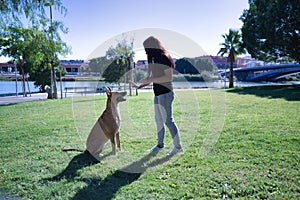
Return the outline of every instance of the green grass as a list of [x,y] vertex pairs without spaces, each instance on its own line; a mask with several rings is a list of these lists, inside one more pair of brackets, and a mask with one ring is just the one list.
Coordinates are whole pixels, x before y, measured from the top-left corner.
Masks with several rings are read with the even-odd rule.
[[[194,90],[176,91],[174,106],[174,117],[179,127],[185,153],[171,157],[166,156],[167,151],[152,155],[146,150],[155,145],[156,137],[153,115],[153,94],[148,92],[129,97],[127,101],[120,104],[122,120],[121,133],[122,150],[116,157],[109,154],[111,149],[109,144],[104,150],[105,157],[99,163],[88,155],[75,152],[64,153],[60,150],[65,147],[73,147],[84,148],[86,138],[92,125],[104,109],[106,96],[92,96],[54,100],[28,102],[5,106],[0,106],[0,156],[0,192],[26,199],[216,199],[220,198],[263,199],[298,199],[300,195],[300,93],[300,88],[295,86],[239,88],[225,90]],[[166,144],[169,151],[172,147],[170,133],[166,132]]]

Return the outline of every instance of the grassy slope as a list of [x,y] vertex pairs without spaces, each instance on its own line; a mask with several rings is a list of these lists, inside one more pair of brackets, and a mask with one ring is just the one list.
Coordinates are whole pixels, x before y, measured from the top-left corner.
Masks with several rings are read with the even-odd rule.
[[[128,101],[121,104],[122,125],[121,136],[123,151],[116,157],[109,155],[97,163],[87,155],[74,152],[64,153],[60,150],[65,147],[77,147],[84,148],[85,139],[92,125],[105,106],[105,96],[93,96],[70,99],[29,102],[0,107],[0,156],[0,190],[28,199],[150,199],[156,198],[160,199],[239,198],[243,197],[297,199],[300,194],[299,156],[300,146],[299,132],[300,128],[300,87],[261,87],[259,88],[239,88],[226,91],[178,91],[174,104],[174,117],[180,129],[183,144],[186,150],[184,154],[171,157],[164,156],[168,151],[153,155],[146,151],[155,144],[156,138],[153,120],[152,93],[141,93],[137,96],[128,97]],[[170,134],[167,131],[166,140],[168,150],[172,148]],[[111,152],[109,144],[103,154]],[[222,134],[218,135],[218,128],[222,128]]]

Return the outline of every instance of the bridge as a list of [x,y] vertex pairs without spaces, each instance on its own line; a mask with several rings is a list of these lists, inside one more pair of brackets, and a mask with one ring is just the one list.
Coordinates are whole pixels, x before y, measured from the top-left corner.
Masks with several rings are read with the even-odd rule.
[[[294,75],[300,73],[300,64],[277,64],[273,65],[255,66],[254,67],[234,68],[234,74],[235,78],[239,81],[255,82],[268,81],[275,81],[286,76]],[[224,77],[229,74],[229,70],[225,70],[227,71],[221,73],[221,76]]]

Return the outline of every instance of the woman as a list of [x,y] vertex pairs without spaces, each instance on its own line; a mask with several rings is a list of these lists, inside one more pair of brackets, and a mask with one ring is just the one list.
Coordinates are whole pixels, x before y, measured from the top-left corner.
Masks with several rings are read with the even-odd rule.
[[150,150],[155,151],[159,151],[164,149],[164,145],[165,125],[167,126],[170,132],[173,139],[174,148],[170,151],[168,155],[172,155],[179,152],[184,152],[180,142],[180,137],[179,133],[178,128],[173,118],[172,113],[172,104],[174,97],[173,87],[172,83],[172,79],[173,69],[175,68],[175,64],[172,58],[166,50],[158,39],[153,36],[149,36],[143,43],[147,55],[148,65],[148,74],[146,78],[140,80],[141,84],[139,86],[131,82],[134,87],[135,85],[138,89],[150,84],[153,83],[154,98],[155,118],[157,133],[158,138],[157,145]]

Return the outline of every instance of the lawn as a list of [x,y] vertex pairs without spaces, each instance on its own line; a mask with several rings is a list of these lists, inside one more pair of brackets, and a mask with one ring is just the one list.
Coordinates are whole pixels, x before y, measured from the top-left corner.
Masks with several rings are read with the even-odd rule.
[[274,86],[270,87],[239,88],[223,90],[177,90],[173,109],[175,119],[179,127],[182,141],[185,152],[171,157],[165,155],[173,147],[169,132],[165,133],[167,150],[154,154],[146,151],[157,143],[153,115],[153,94],[149,92],[140,92],[138,96],[128,96],[127,101],[120,104],[122,121],[121,132],[121,142],[123,149],[116,157],[110,154],[111,149],[110,145],[105,146],[103,160],[97,161],[88,155],[75,152],[62,152],[62,148],[69,147],[84,148],[86,138],[92,126],[105,107],[106,96],[101,95],[20,103],[7,106],[0,106],[0,156],[0,193],[24,199],[214,199],[222,198],[263,199],[300,199],[300,86]]

